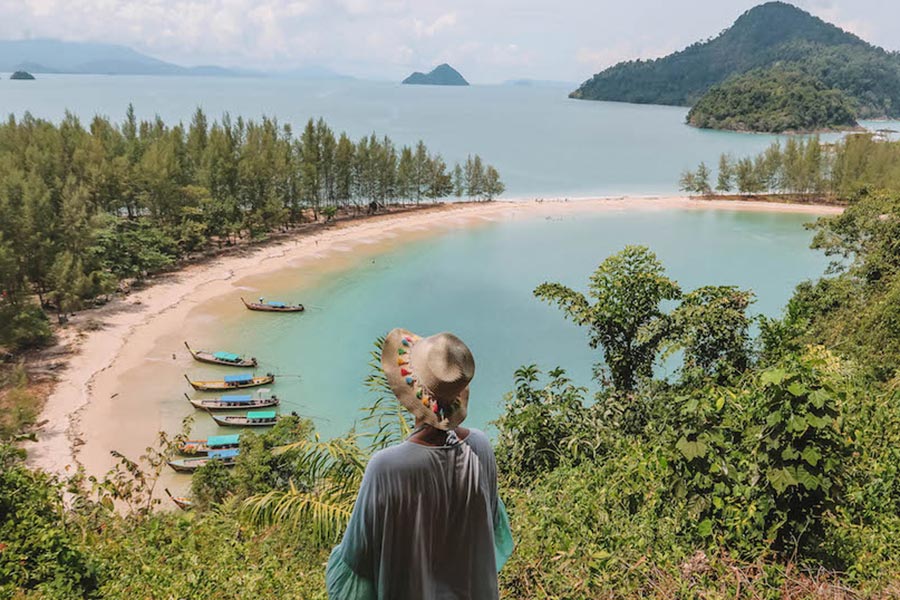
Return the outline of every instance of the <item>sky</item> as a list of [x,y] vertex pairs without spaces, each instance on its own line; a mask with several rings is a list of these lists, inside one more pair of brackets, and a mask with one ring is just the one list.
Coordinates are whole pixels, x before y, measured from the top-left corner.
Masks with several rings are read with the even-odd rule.
[[[279,70],[315,66],[362,78],[400,79],[414,70],[427,70],[443,62],[451,63],[472,83],[492,83],[521,78],[577,82],[621,60],[658,57],[719,33],[759,1],[725,0],[201,0],[0,0],[0,39],[44,38],[124,44],[154,57],[184,65],[211,64],[267,70]],[[797,0],[794,4],[889,50],[900,50],[896,27],[900,19],[900,3],[895,0]]]

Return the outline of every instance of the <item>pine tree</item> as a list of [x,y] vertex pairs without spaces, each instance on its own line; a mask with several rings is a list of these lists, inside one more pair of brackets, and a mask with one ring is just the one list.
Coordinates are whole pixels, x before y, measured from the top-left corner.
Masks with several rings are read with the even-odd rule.
[[493,166],[490,165],[485,169],[483,192],[484,199],[489,201],[494,199],[503,194],[505,190],[505,186],[501,180],[499,173]]
[[453,194],[458,198],[462,197],[465,192],[465,179],[463,170],[459,163],[456,163],[453,170],[452,175]]
[[723,193],[729,193],[733,188],[734,168],[732,164],[732,160],[730,156],[726,154],[722,154],[720,157],[718,169],[716,191]]
[[710,175],[710,171],[705,162],[701,162],[694,175],[694,191],[703,195],[707,195],[711,194]]

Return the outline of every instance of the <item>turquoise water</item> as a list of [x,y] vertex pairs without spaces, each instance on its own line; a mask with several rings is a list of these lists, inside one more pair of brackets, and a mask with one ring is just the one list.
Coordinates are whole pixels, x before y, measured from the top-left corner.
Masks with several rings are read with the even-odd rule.
[[215,117],[225,112],[246,117],[273,116],[298,128],[310,117],[323,117],[337,130],[345,130],[354,138],[374,132],[392,137],[397,143],[410,144],[422,139],[450,162],[464,160],[467,154],[476,152],[497,166],[507,185],[507,196],[567,196],[672,193],[681,171],[704,161],[714,165],[723,151],[739,156],[758,153],[775,138],[770,136],[696,130],[683,124],[687,109],[571,100],[560,87],[501,86],[435,87],[361,81],[299,81],[264,79],[42,75],[33,82],[0,81],[0,115],[30,111],[33,115],[58,121],[67,109],[86,120],[99,113],[121,121],[130,102],[140,117],[149,118],[157,114],[167,121],[188,120],[198,105]]
[[[821,274],[827,261],[807,248],[811,236],[802,226],[813,218],[808,215],[739,212],[730,210],[637,210],[555,218],[502,222],[444,234],[428,240],[412,242],[386,254],[363,258],[353,267],[329,275],[325,283],[306,290],[293,283],[306,275],[300,271],[281,273],[276,283],[284,300],[302,300],[310,308],[306,314],[295,316],[240,312],[217,320],[208,332],[207,342],[256,355],[264,368],[284,375],[273,388],[285,401],[282,411],[295,410],[314,419],[320,432],[328,437],[346,432],[372,398],[363,385],[373,341],[396,325],[426,335],[446,330],[455,332],[472,347],[477,363],[468,423],[483,428],[501,413],[503,395],[512,388],[514,370],[522,364],[536,363],[546,370],[561,364],[580,385],[590,386],[592,365],[600,354],[588,348],[586,331],[566,322],[559,311],[534,299],[531,292],[541,281],[554,280],[584,290],[589,275],[602,259],[629,244],[648,244],[686,291],[705,284],[733,284],[756,291],[758,299],[751,309],[755,314],[778,315],[798,282]],[[191,410],[173,394],[172,427]],[[202,417],[197,422],[205,434],[212,432]],[[663,375],[676,365],[660,366]]]

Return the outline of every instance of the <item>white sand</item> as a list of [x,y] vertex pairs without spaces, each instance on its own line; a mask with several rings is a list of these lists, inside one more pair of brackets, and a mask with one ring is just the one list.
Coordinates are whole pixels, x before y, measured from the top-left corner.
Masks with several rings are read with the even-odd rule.
[[[659,198],[605,198],[543,201],[525,200],[440,205],[429,209],[344,222],[236,256],[225,256],[169,275],[96,313],[84,312],[78,318],[100,320],[104,328],[83,335],[40,418],[48,423],[39,431],[39,442],[28,447],[30,465],[60,474],[82,463],[89,474],[100,475],[112,465],[108,449],[142,451],[158,430],[158,422],[144,414],[130,414],[126,422],[110,418],[119,394],[127,393],[129,371],[154,358],[151,352],[163,338],[169,344],[181,337],[188,325],[186,317],[193,306],[227,294],[236,295],[241,289],[256,290],[254,283],[265,277],[276,282],[278,272],[287,268],[316,267],[358,252],[376,252],[402,235],[406,237],[462,228],[485,222],[519,218],[616,211],[687,209],[715,209],[826,214],[840,213],[837,207],[740,201],[710,201],[676,197]],[[254,291],[245,294],[255,298]]]

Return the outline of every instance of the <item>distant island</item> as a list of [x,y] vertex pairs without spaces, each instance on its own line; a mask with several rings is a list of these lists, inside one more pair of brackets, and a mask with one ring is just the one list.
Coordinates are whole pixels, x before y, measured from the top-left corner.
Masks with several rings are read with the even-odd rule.
[[696,43],[681,51],[656,60],[637,60],[620,63],[595,75],[570,94],[571,98],[687,106],[694,106],[687,119],[692,126],[721,129],[768,132],[838,130],[856,127],[859,118],[900,118],[900,56],[873,45],[792,5],[781,2],[768,2],[745,12],[732,26],[713,39]]
[[445,63],[436,67],[427,74],[420,72],[415,72],[401,82],[404,84],[417,85],[469,86],[469,84],[463,76],[459,72],[449,65]]
[[214,66],[183,66],[157,59],[123,45],[86,42],[73,42],[54,39],[28,39],[24,40],[0,40],[0,72],[24,71],[32,73],[123,75],[249,77],[259,77],[270,76],[282,78],[319,80],[348,78],[322,66],[309,65],[268,73],[249,69]]
[[10,77],[11,80],[35,80],[35,77],[30,73],[26,71],[18,70],[13,73]]

